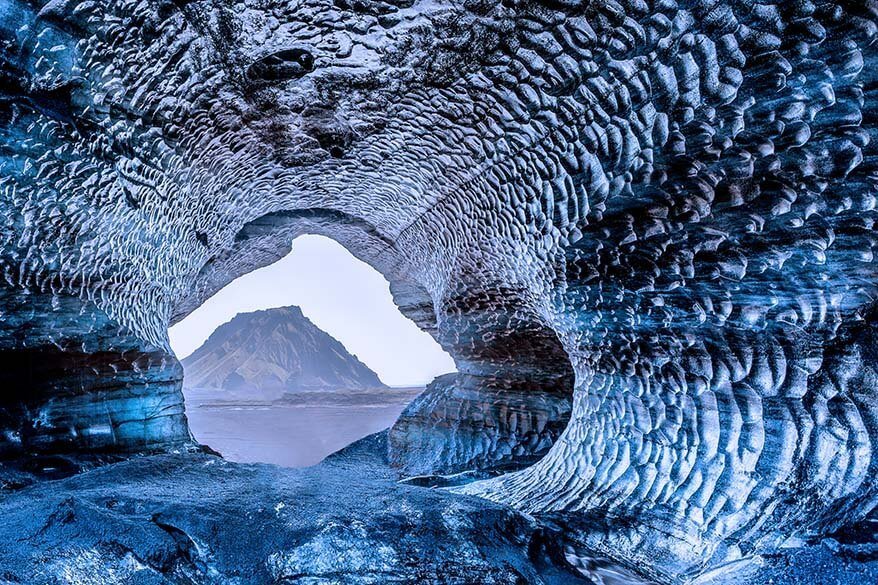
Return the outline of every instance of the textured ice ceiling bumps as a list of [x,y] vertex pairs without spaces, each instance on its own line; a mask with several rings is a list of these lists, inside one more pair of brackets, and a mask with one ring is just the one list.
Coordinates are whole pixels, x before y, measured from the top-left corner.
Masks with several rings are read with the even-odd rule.
[[[455,356],[469,390],[485,379],[479,404],[504,399],[496,381],[553,395],[575,390],[568,428],[537,465],[461,489],[536,512],[564,512],[577,544],[631,561],[663,580],[777,545],[792,533],[829,530],[874,507],[878,423],[873,315],[875,294],[876,86],[878,3],[871,0],[619,0],[520,2],[368,1],[31,2],[0,0],[0,263],[5,276],[1,338],[8,363],[35,347],[56,363],[76,349],[78,366],[106,382],[118,371],[136,373],[118,387],[80,375],[75,385],[48,382],[5,398],[8,444],[111,448],[143,444],[186,441],[178,391],[155,389],[153,369],[171,367],[165,329],[232,278],[281,256],[300,232],[326,233],[378,268],[392,281],[397,303]],[[92,413],[59,418],[66,395],[94,397],[108,406],[111,432],[124,419],[126,441],[83,439],[83,430],[104,437]],[[477,429],[458,460],[481,461]],[[139,348],[116,351],[118,328]],[[160,407],[143,405],[161,394]]]

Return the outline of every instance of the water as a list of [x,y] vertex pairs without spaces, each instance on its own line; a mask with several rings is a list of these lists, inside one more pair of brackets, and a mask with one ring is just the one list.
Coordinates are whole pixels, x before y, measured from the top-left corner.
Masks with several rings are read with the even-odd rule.
[[337,394],[321,402],[320,396],[314,395],[301,403],[267,402],[240,400],[216,400],[217,391],[186,390],[187,413],[191,430],[199,442],[210,446],[231,461],[271,463],[288,467],[302,467],[316,464],[328,455],[367,435],[383,430],[390,426],[408,403],[419,393],[421,389],[394,389],[386,392],[377,391],[367,396],[357,392],[356,400],[339,400]]

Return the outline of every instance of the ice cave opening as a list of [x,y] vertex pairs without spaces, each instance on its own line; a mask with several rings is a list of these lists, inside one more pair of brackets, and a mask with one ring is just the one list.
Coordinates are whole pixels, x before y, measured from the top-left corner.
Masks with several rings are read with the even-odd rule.
[[330,237],[306,234],[295,238],[290,253],[274,263],[244,275],[231,282],[168,331],[171,345],[184,368],[183,389],[189,426],[196,439],[234,461],[272,463],[292,467],[313,465],[333,452],[365,436],[388,429],[404,409],[435,377],[455,371],[454,361],[429,334],[399,312],[384,276]]

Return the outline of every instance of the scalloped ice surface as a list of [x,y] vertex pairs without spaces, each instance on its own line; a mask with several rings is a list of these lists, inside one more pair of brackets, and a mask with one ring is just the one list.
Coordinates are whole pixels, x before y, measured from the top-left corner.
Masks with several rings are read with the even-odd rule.
[[[4,392],[0,401],[0,453],[134,452],[189,445],[177,364],[167,345],[166,329],[233,278],[282,257],[299,233],[332,236],[389,278],[397,305],[455,356],[467,396],[408,419],[391,434],[390,460],[401,468],[418,467],[417,424],[435,441],[436,416],[454,438],[437,471],[543,454],[529,467],[455,489],[532,512],[557,514],[569,521],[571,544],[635,564],[655,580],[683,580],[716,565],[773,549],[790,536],[832,531],[865,515],[876,503],[878,416],[875,328],[876,85],[878,4],[875,0],[626,0],[521,2],[417,0],[175,1],[0,0],[0,343]],[[547,452],[534,445],[559,420],[567,426]],[[534,393],[535,422],[521,414],[524,391]],[[503,419],[488,429],[472,420]],[[558,406],[558,396],[572,397],[572,407]]]

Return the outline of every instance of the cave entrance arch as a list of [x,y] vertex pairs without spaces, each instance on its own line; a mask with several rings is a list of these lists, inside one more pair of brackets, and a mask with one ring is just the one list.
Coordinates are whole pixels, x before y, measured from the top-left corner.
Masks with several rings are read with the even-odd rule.
[[290,253],[276,262],[235,279],[169,330],[171,345],[184,367],[184,391],[190,428],[197,441],[221,452],[228,459],[243,462],[262,462],[294,467],[313,465],[332,452],[356,440],[389,427],[404,408],[434,377],[455,371],[454,363],[430,335],[401,315],[390,294],[388,282],[377,270],[353,256],[344,246],[324,235],[304,234],[294,239]]
[[[389,462],[407,476],[448,474],[471,470],[508,471],[525,467],[540,459],[564,431],[570,416],[574,374],[568,356],[555,332],[537,316],[515,305],[518,292],[498,287],[457,287],[452,291],[430,290],[412,267],[411,258],[403,258],[394,241],[386,237],[366,221],[335,210],[314,208],[273,212],[246,223],[235,236],[235,244],[224,255],[207,262],[196,281],[200,286],[229,281],[249,270],[274,263],[289,254],[291,242],[304,235],[318,235],[330,238],[380,273],[389,283],[389,291],[398,310],[431,336],[453,357],[459,371],[438,377],[403,412],[386,437]],[[195,287],[189,299],[179,303],[173,321],[179,321],[217,291]]]

